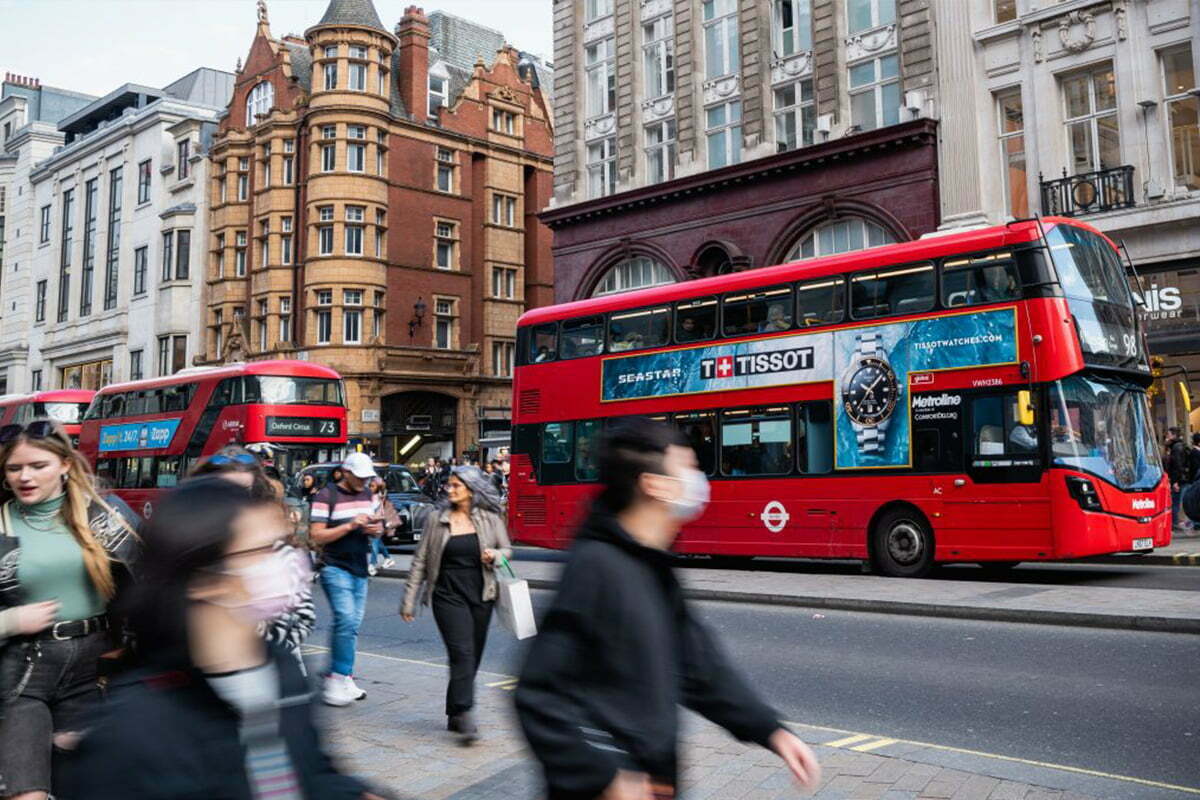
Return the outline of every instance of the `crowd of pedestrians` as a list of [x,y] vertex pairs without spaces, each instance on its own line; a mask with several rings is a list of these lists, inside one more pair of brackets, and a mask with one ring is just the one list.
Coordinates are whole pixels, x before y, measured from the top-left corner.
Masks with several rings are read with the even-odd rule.
[[[9,800],[107,800],[111,798],[366,799],[386,794],[340,771],[325,749],[309,703],[311,682],[321,681],[319,697],[329,706],[344,707],[367,696],[354,680],[357,640],[374,568],[390,566],[381,538],[403,523],[369,455],[351,452],[322,486],[311,471],[298,476],[289,498],[286,477],[251,451],[230,445],[205,459],[141,521],[113,495],[99,491],[87,465],[57,423],[39,421],[0,428],[0,465],[8,498],[0,507],[0,797]],[[530,650],[516,697],[519,721],[545,773],[549,797],[636,800],[675,796],[677,704],[691,707],[743,738],[773,749],[806,787],[820,779],[815,757],[750,690],[688,607],[671,570],[669,550],[681,524],[704,510],[708,486],[691,449],[666,425],[636,420],[614,428],[598,454],[603,491],[581,529],[560,592]],[[508,462],[430,461],[421,475],[421,490],[437,503],[425,518],[398,614],[407,623],[429,607],[450,663],[444,703],[447,730],[465,745],[479,738],[474,686],[500,590],[499,571],[513,555],[505,524]],[[312,589],[319,582],[332,614],[328,671],[310,679],[301,649],[317,623]]]
[[1200,432],[1191,433],[1189,441],[1178,427],[1170,427],[1164,443],[1163,459],[1171,489],[1173,527],[1175,532],[1187,534],[1199,530],[1200,516]]

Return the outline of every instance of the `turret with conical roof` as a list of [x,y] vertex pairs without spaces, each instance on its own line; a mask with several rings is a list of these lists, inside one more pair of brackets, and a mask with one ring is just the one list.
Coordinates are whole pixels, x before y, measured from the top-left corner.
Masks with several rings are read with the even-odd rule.
[[328,25],[364,27],[385,30],[378,15],[372,0],[331,0],[321,20],[314,28]]

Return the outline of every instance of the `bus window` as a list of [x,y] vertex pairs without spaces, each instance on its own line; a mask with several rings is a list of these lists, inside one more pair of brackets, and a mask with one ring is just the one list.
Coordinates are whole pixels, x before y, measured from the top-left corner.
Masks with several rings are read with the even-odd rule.
[[827,400],[800,404],[797,409],[796,431],[797,435],[797,459],[799,471],[805,474],[824,474],[832,471],[833,457],[833,433],[831,403]]
[[552,323],[534,327],[530,339],[530,348],[529,359],[530,363],[539,363],[555,360],[557,353],[557,326]]
[[330,379],[259,375],[245,375],[242,382],[244,395],[242,403],[287,404],[342,405],[341,381]]
[[604,320],[603,316],[594,316],[562,322],[562,343],[561,358],[568,359],[598,355],[603,352]]
[[177,485],[181,473],[180,468],[181,457],[168,457],[159,460],[157,472],[155,478],[155,484],[157,488],[170,488]]
[[981,257],[954,259],[943,262],[942,273],[942,303],[948,307],[956,307],[1013,300],[1019,297],[1019,273],[1010,253],[1004,252]]
[[596,481],[598,477],[598,465],[596,459],[597,440],[601,432],[601,422],[597,420],[576,422],[574,470],[576,480],[583,482],[589,482]]
[[858,274],[851,277],[851,314],[854,319],[867,319],[894,314],[909,314],[927,311],[933,308],[936,294],[933,264],[919,264],[901,267],[883,272]]
[[687,301],[681,301],[676,306],[676,342],[687,343],[712,339],[717,329],[717,313],[718,303],[716,297],[706,297]]
[[1021,454],[1028,456],[1038,454],[1038,436],[1035,426],[1020,424],[1017,394],[1013,392],[1000,395],[977,397],[972,402],[972,425],[973,455],[979,457]]
[[792,469],[792,424],[791,409],[787,406],[723,412],[721,424],[721,472],[729,476],[752,476],[788,474]]
[[608,352],[618,352],[659,346],[669,342],[670,332],[670,306],[658,307],[627,312],[614,312],[609,320]]
[[794,304],[792,300],[790,286],[768,288],[760,291],[727,295],[723,298],[723,332],[727,337],[747,333],[782,331],[792,328],[792,309]]
[[572,423],[549,423],[544,426],[542,448],[542,462],[548,464],[559,464],[570,463],[572,456],[572,448],[573,428]]
[[797,288],[797,318],[801,327],[841,322],[844,316],[845,292],[843,278],[839,277],[820,279],[799,284]]
[[674,420],[684,437],[695,451],[701,471],[710,476],[715,475],[717,460],[716,447],[715,414],[711,412],[700,412],[675,415]]

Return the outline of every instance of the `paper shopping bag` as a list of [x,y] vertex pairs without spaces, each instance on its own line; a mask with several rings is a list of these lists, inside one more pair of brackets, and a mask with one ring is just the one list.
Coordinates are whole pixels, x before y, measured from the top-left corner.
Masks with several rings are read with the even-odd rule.
[[498,587],[497,607],[501,624],[510,631],[520,640],[536,635],[536,624],[534,616],[528,582],[515,577],[506,559],[502,559],[502,565],[509,574],[497,571]]

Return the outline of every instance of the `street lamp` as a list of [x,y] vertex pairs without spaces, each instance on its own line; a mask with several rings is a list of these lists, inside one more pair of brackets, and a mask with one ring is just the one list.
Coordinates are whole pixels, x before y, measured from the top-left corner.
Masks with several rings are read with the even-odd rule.
[[413,307],[414,315],[408,324],[410,336],[410,339],[415,336],[415,330],[422,326],[427,307],[422,298],[420,296]]

